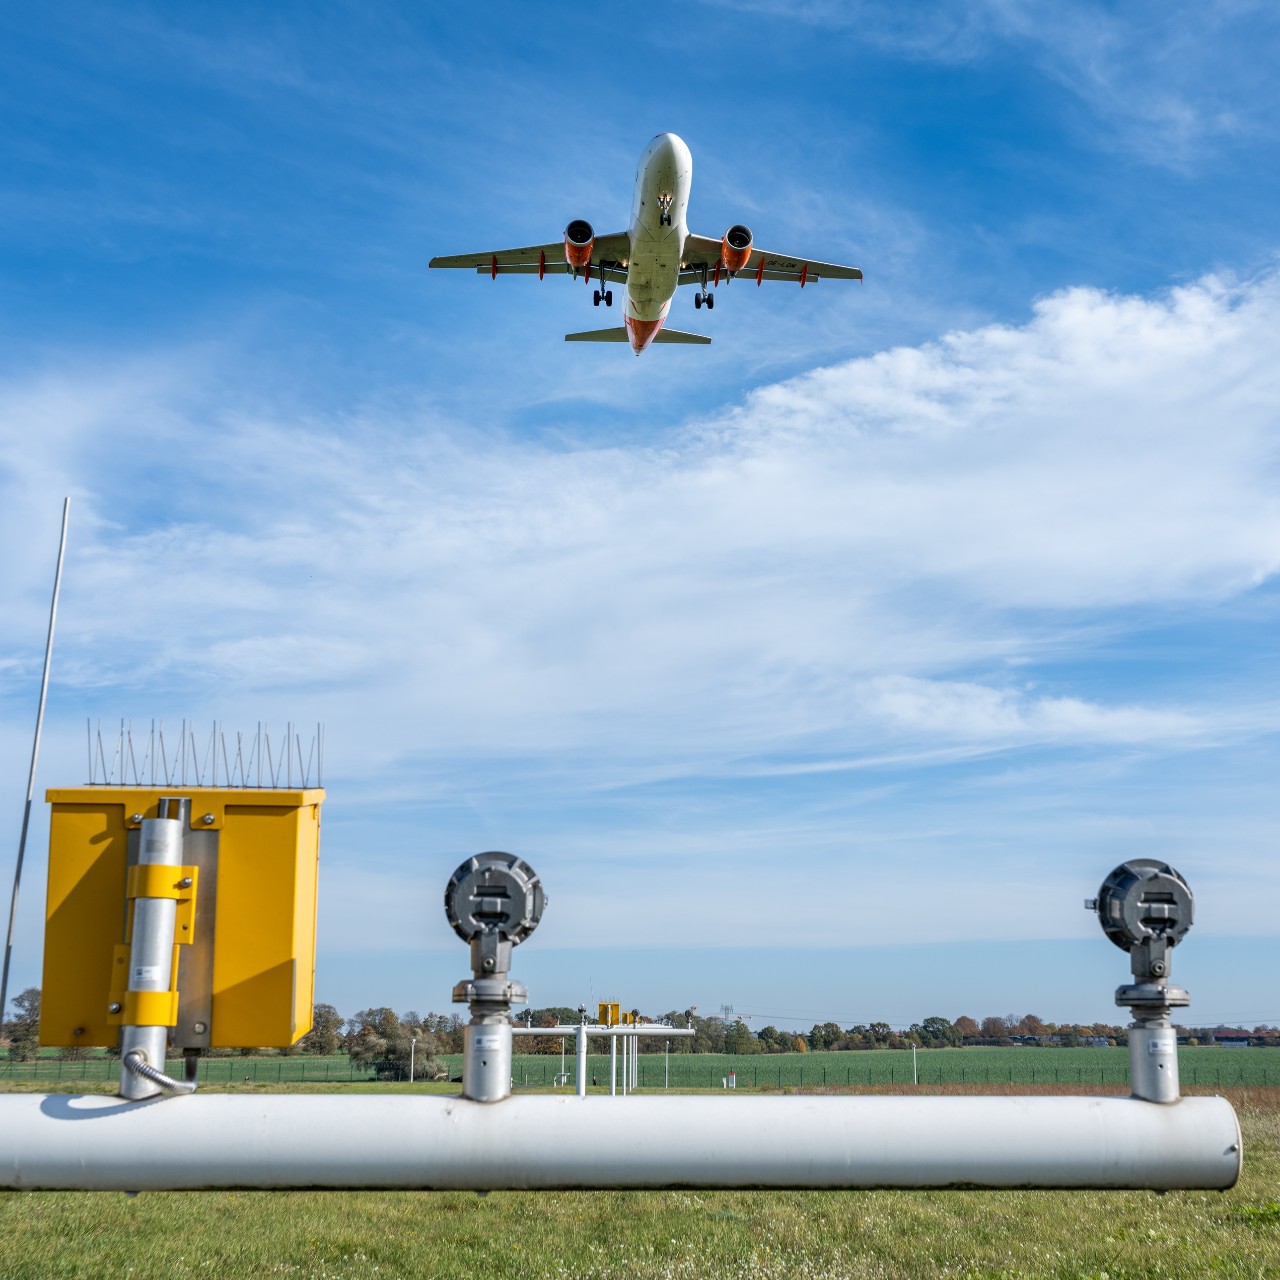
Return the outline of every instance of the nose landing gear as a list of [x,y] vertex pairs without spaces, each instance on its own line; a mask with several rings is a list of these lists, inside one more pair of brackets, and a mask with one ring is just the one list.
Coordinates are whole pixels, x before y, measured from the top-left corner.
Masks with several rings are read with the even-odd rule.
[[659,194],[658,200],[660,215],[659,221],[660,225],[671,226],[672,222],[671,210],[673,199],[672,195],[668,193]]

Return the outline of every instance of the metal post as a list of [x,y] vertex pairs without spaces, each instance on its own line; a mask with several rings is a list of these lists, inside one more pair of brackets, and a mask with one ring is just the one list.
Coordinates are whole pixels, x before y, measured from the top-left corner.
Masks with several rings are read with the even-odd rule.
[[1134,982],[1116,989],[1116,1005],[1129,1006],[1134,1018],[1128,1033],[1131,1093],[1135,1098],[1158,1103],[1177,1103],[1180,1097],[1176,1037],[1171,1021],[1172,1010],[1189,1005],[1188,992],[1170,983],[1171,952],[1189,928],[1193,917],[1193,899],[1186,881],[1169,865],[1154,859],[1133,859],[1116,868],[1104,881],[1097,898],[1086,900],[1086,907],[1097,912],[1105,933],[1116,945],[1129,952]]
[[578,1026],[576,1034],[576,1096],[586,1098],[587,1044],[586,1022],[584,1013],[582,1023]]
[[413,1084],[414,1078],[415,1057],[416,1045],[416,1037],[411,1037],[411,1054],[409,1074],[409,1083]]
[[[172,989],[177,901],[173,898],[140,896],[134,899],[127,989],[131,993],[167,993]],[[124,1025],[121,1030],[120,1096],[133,1100],[152,1097],[164,1092],[160,1085],[129,1065],[130,1055],[141,1055],[143,1064],[160,1073],[164,1070],[170,1027],[166,1024],[140,1023]],[[189,802],[161,797],[158,817],[141,821],[138,866],[181,867],[184,819],[169,813],[186,814]]]
[[616,1096],[617,1090],[617,1073],[616,1069],[617,1043],[617,1037],[610,1034],[610,1097]]
[[46,640],[46,646],[25,804],[16,861],[2,972],[0,976],[0,1023],[4,1020],[19,891],[33,797],[34,786],[50,672],[52,647],[64,557],[69,515],[69,496],[64,501],[60,539]]
[[664,1056],[664,1090],[669,1088],[669,1056],[670,1040],[665,1041]]
[[913,1043],[912,1047],[913,1065],[913,1084],[918,1085],[919,1083],[917,1060],[917,1046]]

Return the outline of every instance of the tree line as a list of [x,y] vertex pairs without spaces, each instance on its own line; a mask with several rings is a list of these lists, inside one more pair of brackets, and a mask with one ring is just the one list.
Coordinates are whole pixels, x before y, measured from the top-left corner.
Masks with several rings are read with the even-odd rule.
[[[640,1038],[640,1053],[720,1053],[740,1055],[821,1051],[1027,1045],[1086,1046],[1127,1044],[1127,1027],[1111,1024],[1053,1023],[1031,1014],[948,1019],[935,1015],[901,1029],[879,1021],[845,1028],[833,1021],[816,1024],[806,1033],[780,1030],[771,1024],[753,1032],[741,1017],[699,1016],[695,1008],[649,1016],[631,1011],[638,1023],[694,1030],[694,1037]],[[395,1012],[387,1006],[365,1008],[346,1019],[331,1003],[314,1005],[312,1029],[294,1045],[274,1053],[332,1056],[342,1053],[390,1078],[404,1078],[412,1062],[415,1079],[444,1079],[449,1075],[442,1058],[462,1053],[464,1019],[456,1013]],[[0,1036],[12,1059],[35,1058],[39,1045],[40,989],[32,986],[13,998],[13,1017],[0,1024]],[[1253,1028],[1177,1027],[1179,1038],[1191,1044],[1213,1044],[1224,1038],[1280,1048],[1280,1028],[1263,1024]],[[581,1016],[576,1008],[552,1006],[523,1012],[513,1021],[531,1027],[577,1026]],[[524,1053],[559,1054],[565,1037],[549,1035],[523,1038],[518,1049]],[[250,1049],[211,1051],[214,1055],[264,1052]],[[62,1056],[81,1057],[88,1051],[67,1049]]]

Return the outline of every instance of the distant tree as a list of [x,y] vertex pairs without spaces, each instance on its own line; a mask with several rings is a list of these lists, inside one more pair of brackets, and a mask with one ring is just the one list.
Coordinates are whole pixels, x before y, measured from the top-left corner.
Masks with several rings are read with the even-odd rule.
[[1007,1026],[1004,1018],[997,1016],[985,1017],[980,1026],[980,1034],[982,1038],[997,1043],[1004,1043],[1008,1041]]
[[959,1044],[960,1036],[955,1025],[942,1016],[931,1016],[925,1018],[920,1025],[920,1034],[923,1042],[934,1047],[942,1047]]
[[385,1054],[400,1030],[400,1019],[389,1007],[377,1007],[359,1011],[348,1021],[346,1035],[344,1039],[347,1052],[354,1061],[370,1062]]
[[725,1053],[726,1024],[720,1017],[701,1018],[695,1014],[689,1021],[695,1032],[693,1039],[693,1053]]
[[792,1034],[779,1031],[775,1026],[765,1026],[756,1036],[766,1053],[793,1052],[795,1038]]
[[446,1014],[428,1013],[423,1018],[421,1024],[423,1031],[434,1036],[439,1047],[438,1052],[454,1054],[463,1052],[463,1030],[464,1024],[460,1016],[452,1013]]
[[823,1024],[815,1024],[811,1030],[808,1038],[810,1048],[815,1051],[830,1050],[835,1048],[844,1035],[842,1028],[836,1022],[828,1022]]
[[39,1045],[39,1028],[41,1001],[41,989],[36,987],[29,987],[13,998],[14,1017],[2,1025],[9,1044],[9,1058],[25,1061],[37,1056]]
[[325,1003],[314,1004],[312,1027],[296,1044],[300,1052],[322,1055],[332,1055],[338,1053],[341,1045],[344,1020],[333,1005]]
[[954,1029],[961,1041],[976,1039],[981,1034],[979,1024],[972,1018],[966,1015],[962,1015],[955,1020]]
[[750,1054],[763,1052],[764,1047],[758,1039],[752,1034],[743,1021],[738,1019],[727,1027],[725,1037],[725,1052],[735,1054]]
[[803,1037],[797,1036],[793,1038],[792,1046],[795,1052],[804,1054],[809,1051],[807,1042]]
[[873,1022],[868,1027],[868,1038],[879,1045],[887,1045],[893,1034],[893,1029],[885,1022]]
[[1021,1021],[1025,1029],[1025,1034],[1040,1037],[1049,1034],[1048,1026],[1036,1015],[1030,1013],[1023,1016]]

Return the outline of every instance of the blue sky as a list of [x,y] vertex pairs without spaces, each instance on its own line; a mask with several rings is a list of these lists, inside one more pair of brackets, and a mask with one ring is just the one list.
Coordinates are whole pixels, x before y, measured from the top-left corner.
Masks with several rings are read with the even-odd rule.
[[[1280,161],[1277,12],[1263,3],[1040,6],[995,0],[967,5],[651,4],[613,32],[584,31],[581,6],[70,5],[0,14],[0,586],[0,764],[16,846],[62,495],[74,509],[40,787],[84,782],[84,720],[324,721],[328,732],[318,993],[347,1013],[370,1003],[442,1009],[466,961],[439,908],[446,876],[468,852],[511,848],[538,867],[552,903],[517,966],[537,1005],[612,998],[649,1010],[729,1004],[782,1025],[1014,1012],[1107,1021],[1126,966],[1079,903],[1126,856],[1167,857],[1198,892],[1198,925],[1176,960],[1197,1020],[1279,1021],[1277,647]],[[695,156],[690,225],[707,235],[744,220],[762,246],[861,265],[864,286],[729,287],[710,316],[680,293],[672,322],[713,334],[710,349],[567,347],[561,335],[599,321],[581,284],[426,272],[430,255],[556,239],[571,217],[622,230],[640,150],[661,129],[681,134]],[[29,851],[12,989],[38,981],[46,820],[39,812]]]

